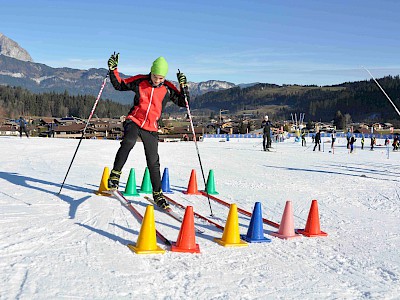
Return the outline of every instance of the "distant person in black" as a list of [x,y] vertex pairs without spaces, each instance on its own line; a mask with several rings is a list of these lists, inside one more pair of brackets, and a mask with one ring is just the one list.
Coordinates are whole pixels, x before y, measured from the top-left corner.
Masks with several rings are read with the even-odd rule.
[[302,146],[306,147],[306,134],[305,130],[304,130],[301,135],[302,145]]
[[322,150],[321,149],[320,143],[321,141],[321,135],[320,131],[318,131],[315,136],[314,140],[315,144],[315,145],[313,150],[314,152],[318,144],[318,151]]
[[54,138],[55,134],[54,125],[55,127],[54,123],[49,123],[48,126],[48,136]]
[[350,148],[350,153],[352,153],[354,149],[354,144],[356,141],[356,139],[354,135],[352,135],[349,142]]
[[371,140],[370,144],[371,146],[370,150],[374,150],[374,146],[376,143],[376,139],[374,135],[371,136]]
[[363,151],[365,141],[364,134],[362,134],[361,141],[361,148]]
[[26,120],[21,116],[18,121],[19,125],[19,128],[20,138],[22,138],[22,133],[24,132],[26,136],[26,137],[30,138],[29,137],[26,126],[27,124]]
[[398,151],[400,146],[400,141],[399,136],[397,133],[394,137],[392,145],[393,147],[393,151]]
[[336,132],[334,129],[333,132],[331,134],[331,140],[332,138],[331,142],[331,146],[332,150],[334,148],[334,144],[336,140]]
[[264,118],[264,119],[261,124],[261,126],[263,129],[263,150],[266,151],[270,151],[267,149],[271,148],[271,124],[272,126],[271,120],[270,122],[267,114]]

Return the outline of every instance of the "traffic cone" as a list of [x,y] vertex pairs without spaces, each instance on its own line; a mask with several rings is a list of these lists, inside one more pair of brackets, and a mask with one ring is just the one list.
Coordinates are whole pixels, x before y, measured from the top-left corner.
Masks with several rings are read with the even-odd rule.
[[176,252],[200,253],[200,249],[198,244],[196,244],[195,237],[194,214],[192,206],[187,206],[185,212],[181,227],[176,243],[173,243],[171,247],[171,251]]
[[297,232],[308,237],[327,236],[328,234],[320,230],[320,224],[318,206],[317,200],[312,200],[312,202],[307,221],[305,229],[300,230],[302,229],[297,230]]
[[221,239],[215,238],[214,239],[217,243],[223,246],[227,247],[231,247],[248,246],[248,244],[240,239],[239,224],[238,217],[237,208],[236,204],[231,204],[230,206],[230,210],[228,216],[225,227],[224,228],[223,234]]
[[148,167],[146,167],[145,172],[143,176],[142,184],[140,189],[140,193],[149,194],[153,193],[152,192],[152,187],[149,170]]
[[256,201],[251,218],[250,224],[246,235],[241,235],[241,238],[248,242],[271,242],[271,239],[265,238],[264,235],[263,228],[263,224],[261,208],[261,203]]
[[210,169],[208,177],[207,182],[206,190],[209,195],[215,195],[219,194],[216,190],[215,186],[214,175],[214,171]]
[[190,178],[187,190],[187,191],[183,193],[187,194],[191,194],[198,195],[202,194],[198,191],[197,182],[196,173],[194,169],[192,169]]
[[135,172],[134,168],[131,168],[127,184],[125,190],[123,194],[125,196],[140,196],[140,195],[137,190],[136,183],[136,179]]
[[164,168],[164,170],[162,178],[162,189],[163,193],[173,193],[173,192],[170,187],[169,178],[169,170],[168,168]]
[[142,223],[138,238],[136,245],[128,244],[128,247],[133,251],[138,254],[156,254],[160,253],[161,254],[165,253],[165,250],[157,246],[156,239],[156,232],[154,214],[154,206],[149,204],[146,208],[145,214]]
[[108,184],[109,174],[109,168],[105,166],[103,172],[102,177],[98,191],[94,192],[98,195],[108,196],[109,194],[106,192],[109,191]]
[[289,239],[296,238],[300,237],[300,235],[295,233],[294,228],[293,210],[291,201],[287,201],[285,207],[284,211],[279,228],[278,232],[275,232],[271,233],[272,235],[282,239]]

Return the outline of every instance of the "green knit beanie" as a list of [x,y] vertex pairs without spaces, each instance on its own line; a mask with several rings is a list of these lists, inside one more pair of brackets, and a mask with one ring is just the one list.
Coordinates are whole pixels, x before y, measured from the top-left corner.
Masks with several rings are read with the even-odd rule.
[[155,75],[159,75],[164,77],[167,75],[168,71],[168,64],[164,57],[158,57],[153,63],[151,69],[151,73]]

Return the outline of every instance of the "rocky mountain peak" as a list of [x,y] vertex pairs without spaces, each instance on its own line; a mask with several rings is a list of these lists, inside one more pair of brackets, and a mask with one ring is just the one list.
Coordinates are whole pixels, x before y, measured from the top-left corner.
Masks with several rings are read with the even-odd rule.
[[0,34],[0,54],[17,59],[23,61],[33,62],[32,58],[28,52],[26,50],[19,46],[19,44],[14,41],[1,33]]

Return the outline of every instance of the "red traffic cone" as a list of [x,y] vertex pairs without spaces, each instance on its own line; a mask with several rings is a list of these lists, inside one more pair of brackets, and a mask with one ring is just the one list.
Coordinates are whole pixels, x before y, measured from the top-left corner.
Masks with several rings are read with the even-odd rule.
[[187,190],[188,191],[184,192],[186,194],[201,195],[201,194],[198,190],[197,182],[196,173],[194,169],[192,169],[190,178]]
[[185,212],[185,213],[179,234],[176,243],[173,243],[171,247],[171,251],[176,252],[200,253],[200,249],[198,244],[196,244],[195,239],[195,234],[194,217],[193,206],[187,206]]
[[287,201],[285,207],[284,211],[279,228],[278,232],[274,232],[270,234],[274,236],[275,236],[282,239],[289,239],[301,237],[300,235],[295,233],[294,228],[293,210],[291,201]]
[[320,230],[320,224],[318,206],[317,200],[312,200],[312,202],[307,221],[305,229],[301,229],[297,230],[297,232],[308,237],[327,236],[328,234]]

